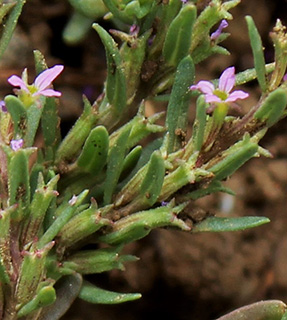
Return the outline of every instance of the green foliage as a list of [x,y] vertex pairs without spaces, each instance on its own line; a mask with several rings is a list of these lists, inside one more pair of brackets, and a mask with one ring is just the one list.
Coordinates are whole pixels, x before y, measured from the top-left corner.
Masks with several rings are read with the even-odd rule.
[[249,36],[253,54],[256,73],[257,73],[257,77],[260,87],[264,93],[267,89],[266,77],[265,62],[262,44],[261,38],[253,20],[251,16],[247,16],[246,19],[248,27]]
[[127,294],[108,291],[93,285],[87,282],[84,282],[84,283],[81,290],[79,294],[79,297],[85,301],[92,303],[101,304],[116,304],[124,302],[131,301],[141,298],[141,294],[137,293],[129,293]]
[[[80,40],[91,27],[98,33],[106,51],[107,76],[102,93],[94,103],[83,97],[84,110],[65,138],[60,136],[60,120],[57,113],[59,102],[57,98],[41,94],[28,105],[21,94],[22,90],[33,96],[33,85],[5,97],[4,102],[8,111],[0,112],[0,290],[0,312],[8,312],[11,320],[23,317],[33,320],[59,320],[77,296],[91,303],[115,304],[140,298],[138,293],[119,293],[105,290],[86,280],[86,275],[107,272],[114,269],[124,270],[126,264],[138,259],[121,251],[125,244],[141,239],[157,228],[171,228],[191,233],[236,231],[259,226],[270,221],[264,217],[205,217],[200,223],[189,218],[189,209],[198,199],[217,192],[233,193],[223,182],[254,156],[271,155],[258,144],[266,131],[286,115],[286,82],[282,80],[286,67],[287,37],[281,22],[277,23],[271,35],[275,50],[275,62],[265,66],[261,38],[251,17],[245,17],[254,58],[254,68],[234,75],[236,85],[243,84],[257,78],[262,94],[257,104],[240,117],[229,116],[231,104],[228,99],[232,94],[216,79],[208,84],[208,94],[198,86],[196,92],[189,89],[196,79],[197,64],[215,53],[228,54],[227,50],[217,45],[229,35],[221,33],[216,41],[210,36],[213,28],[224,19],[233,19],[229,10],[239,4],[238,0],[225,1],[211,0],[202,10],[196,2],[136,0],[132,1],[98,0],[69,0],[76,11],[64,33],[66,41],[73,44]],[[285,305],[277,300],[244,307],[219,319],[284,319]],[[7,45],[25,1],[0,5],[0,22],[5,23],[0,40],[0,57]],[[37,75],[49,70],[42,53],[36,50],[34,56]],[[117,29],[109,32],[93,20],[104,17],[111,20]],[[156,100],[167,101],[164,111],[147,112],[148,105]],[[11,143],[23,139],[23,145],[16,148]],[[220,98],[220,102],[210,102],[210,95]],[[191,125],[190,108],[194,108],[194,119]],[[41,144],[35,142],[37,135],[42,137]]]

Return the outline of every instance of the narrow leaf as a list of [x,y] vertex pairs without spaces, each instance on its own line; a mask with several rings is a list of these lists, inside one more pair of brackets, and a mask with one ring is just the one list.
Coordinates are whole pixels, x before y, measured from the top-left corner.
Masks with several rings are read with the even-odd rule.
[[78,119],[73,127],[64,139],[60,145],[57,151],[56,158],[57,162],[59,163],[64,160],[68,160],[73,158],[79,151],[90,133],[98,118],[98,116],[96,112],[91,105],[87,98],[84,97],[84,111]]
[[136,300],[140,298],[141,298],[141,294],[137,293],[130,293],[126,294],[122,293],[114,292],[102,289],[86,281],[85,281],[79,294],[79,298],[80,298],[85,301],[92,303],[99,304],[115,304]]
[[26,1],[27,0],[18,0],[15,5],[10,12],[8,18],[3,26],[4,29],[0,40],[0,58],[1,58],[5,51],[8,45],[13,34],[15,28],[17,24],[18,19],[22,11],[22,9]]
[[185,137],[188,119],[187,120],[187,115],[189,104],[191,94],[189,90],[189,86],[194,82],[194,65],[191,57],[188,56],[182,60],[177,68],[175,80],[172,90],[168,106],[166,123],[168,130],[169,134],[168,151],[170,153],[176,150],[181,147]]
[[193,233],[202,232],[217,232],[236,231],[243,230],[259,226],[270,222],[269,218],[263,217],[244,217],[230,218],[214,217],[210,217],[195,225],[192,231]]
[[285,319],[286,315],[285,310],[286,312],[286,305],[282,301],[276,300],[269,300],[265,301],[262,301],[251,304],[240,308],[228,314],[217,319],[218,320],[250,320],[281,320]]
[[106,179],[104,185],[104,204],[106,205],[111,202],[113,193],[118,182],[123,166],[125,156],[126,152],[126,143],[128,139],[130,132],[130,128],[128,128],[121,133],[112,147],[108,156],[107,171]]
[[270,93],[259,108],[254,114],[254,118],[262,121],[266,121],[267,126],[269,127],[276,123],[280,118],[282,115],[285,108],[287,104],[287,99],[286,92],[283,88],[279,88],[274,91]]
[[164,179],[165,173],[165,167],[164,160],[161,155],[159,151],[155,151],[152,155],[150,160],[146,174],[142,182],[140,192],[141,196],[145,196],[145,201],[151,206],[155,203],[161,191]]
[[120,117],[126,105],[127,96],[126,89],[126,81],[121,59],[119,51],[115,42],[111,36],[99,25],[95,23],[93,27],[99,35],[105,47],[106,52],[108,75],[107,73],[106,88],[106,94],[109,102],[114,108],[114,112],[117,117]]
[[102,170],[106,163],[108,154],[109,146],[109,136],[106,128],[102,126],[98,126],[91,131],[85,143],[77,162],[78,166],[82,168],[84,171],[92,173],[94,175],[96,175]]
[[255,69],[257,74],[257,78],[260,86],[263,92],[267,91],[266,75],[265,62],[262,43],[260,35],[253,20],[251,16],[246,16],[246,21],[247,23],[249,36],[252,50],[254,59]]
[[170,25],[167,31],[163,49],[163,55],[167,63],[172,66],[176,67],[181,60],[188,55],[191,42],[192,29],[196,18],[196,8],[193,4],[189,4],[183,7]]
[[21,101],[16,97],[11,95],[7,95],[4,100],[6,107],[8,111],[11,116],[13,122],[14,132],[14,137],[17,137],[17,135],[24,137],[26,131],[27,125],[27,113],[25,108]]
[[207,115],[206,116],[207,105],[205,101],[205,99],[203,95],[202,95],[197,99],[196,108],[196,116],[193,127],[193,131],[192,136],[194,147],[196,151],[200,151],[201,148],[204,140],[204,135],[206,123],[206,119]]

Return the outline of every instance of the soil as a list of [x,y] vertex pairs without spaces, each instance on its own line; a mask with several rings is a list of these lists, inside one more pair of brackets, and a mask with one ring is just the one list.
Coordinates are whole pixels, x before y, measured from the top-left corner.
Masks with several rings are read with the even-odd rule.
[[[141,292],[144,296],[138,301],[112,306],[91,305],[77,299],[71,309],[62,319],[70,320],[115,319],[138,320],[159,317],[170,320],[183,320],[188,319],[209,320],[214,319],[238,307],[263,299],[281,299],[287,303],[287,208],[287,127],[285,119],[269,130],[260,144],[272,153],[273,158],[260,158],[252,159],[225,183],[237,193],[236,198],[223,194],[208,197],[197,203],[200,207],[219,216],[237,216],[256,215],[270,217],[271,223],[248,231],[231,233],[193,235],[170,230],[156,230],[144,239],[126,247],[125,251],[140,258],[139,262],[127,264],[125,272],[115,271],[93,279],[108,289],[121,292]],[[6,80],[11,74],[20,74],[24,67],[28,67],[31,77],[33,76],[33,58],[32,49],[39,49],[45,56],[49,65],[60,63],[65,64],[65,72],[56,82],[57,89],[63,92],[60,111],[63,123],[63,136],[82,110],[82,94],[85,93],[92,102],[101,91],[105,75],[105,57],[103,48],[96,32],[91,30],[81,44],[72,47],[65,44],[62,39],[62,31],[72,11],[67,1],[59,0],[29,0],[25,7],[9,50],[1,62],[0,87],[2,96],[12,91]],[[268,35],[277,18],[281,18],[284,24],[287,20],[287,1],[243,0],[239,6],[231,11],[234,17],[228,29],[232,36],[224,43],[233,55],[225,57],[216,56],[198,67],[199,72],[198,77],[209,79],[220,74],[223,69],[234,64],[239,71],[251,67],[253,63],[244,16],[252,15],[263,38],[267,60],[272,62],[273,54]],[[251,94],[250,104],[254,103],[258,97],[257,85],[253,83],[245,89]],[[243,105],[243,110],[251,106]]]

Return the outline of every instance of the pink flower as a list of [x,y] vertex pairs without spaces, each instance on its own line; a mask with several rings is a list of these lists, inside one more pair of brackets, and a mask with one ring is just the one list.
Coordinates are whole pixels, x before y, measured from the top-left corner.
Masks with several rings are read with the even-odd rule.
[[223,29],[227,27],[228,26],[228,22],[224,19],[225,20],[222,20],[217,30],[211,34],[210,38],[212,39],[210,40],[214,40],[213,41],[218,39],[218,38],[221,34]]
[[235,84],[235,67],[229,67],[222,73],[219,79],[218,89],[211,82],[207,81],[199,81],[198,84],[190,86],[190,90],[199,90],[204,94],[206,103],[223,103],[221,102],[228,103],[234,102],[237,100],[245,99],[250,95],[242,90],[238,90],[231,92],[231,91]]
[[22,148],[23,147],[23,143],[24,143],[23,139],[19,139],[17,140],[11,140],[10,143],[11,149],[14,151],[16,151]]
[[36,77],[35,82],[31,85],[28,84],[26,80],[26,74],[27,72],[25,68],[23,77],[21,79],[19,76],[13,75],[9,78],[8,77],[8,82],[15,87],[19,87],[23,94],[28,94],[35,98],[41,95],[48,97],[57,97],[61,96],[61,92],[56,91],[48,88],[52,83],[57,76],[62,72],[64,67],[61,65],[55,65],[55,66],[46,70],[42,72]]
[[0,102],[0,110],[3,112],[7,112],[7,110],[5,102],[3,100],[1,101]]

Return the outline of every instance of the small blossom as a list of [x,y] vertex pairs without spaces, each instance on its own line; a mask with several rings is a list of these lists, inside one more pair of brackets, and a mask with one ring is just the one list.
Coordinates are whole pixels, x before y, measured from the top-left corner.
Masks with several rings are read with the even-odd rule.
[[237,100],[245,99],[250,95],[242,90],[238,90],[231,92],[231,91],[235,84],[235,67],[229,67],[222,73],[219,79],[218,89],[211,82],[207,81],[199,81],[198,84],[190,86],[190,90],[199,90],[204,94],[206,103],[223,103],[221,102],[228,103],[234,102]]
[[182,3],[186,4],[188,1],[189,0],[181,0]]
[[[12,85],[16,87],[20,87],[21,93],[31,95],[34,99],[41,95],[49,97],[57,97],[61,96],[61,92],[56,91],[48,88],[52,83],[57,76],[62,72],[64,67],[61,65],[55,65],[55,66],[46,70],[42,72],[36,77],[35,82],[31,85],[28,84],[24,76],[21,78],[13,74],[9,79],[8,77],[8,82]],[[24,73],[27,72],[25,68]]]
[[283,81],[287,81],[287,73],[286,73],[283,78]]
[[131,25],[131,26],[129,30],[129,33],[134,36],[137,36],[139,32],[139,26],[135,24]]
[[221,34],[223,29],[227,27],[228,26],[228,22],[224,19],[225,20],[222,20],[217,30],[211,34],[210,38],[214,41],[218,39],[218,38]]
[[22,148],[23,147],[23,143],[24,143],[23,139],[19,139],[17,140],[11,140],[10,143],[11,149],[14,151],[16,151]]
[[1,101],[0,102],[0,108],[2,112],[7,112],[7,110],[5,102],[3,100]]
[[78,197],[75,195],[73,195],[73,196],[69,201],[68,203],[72,206],[74,206],[76,204]]

